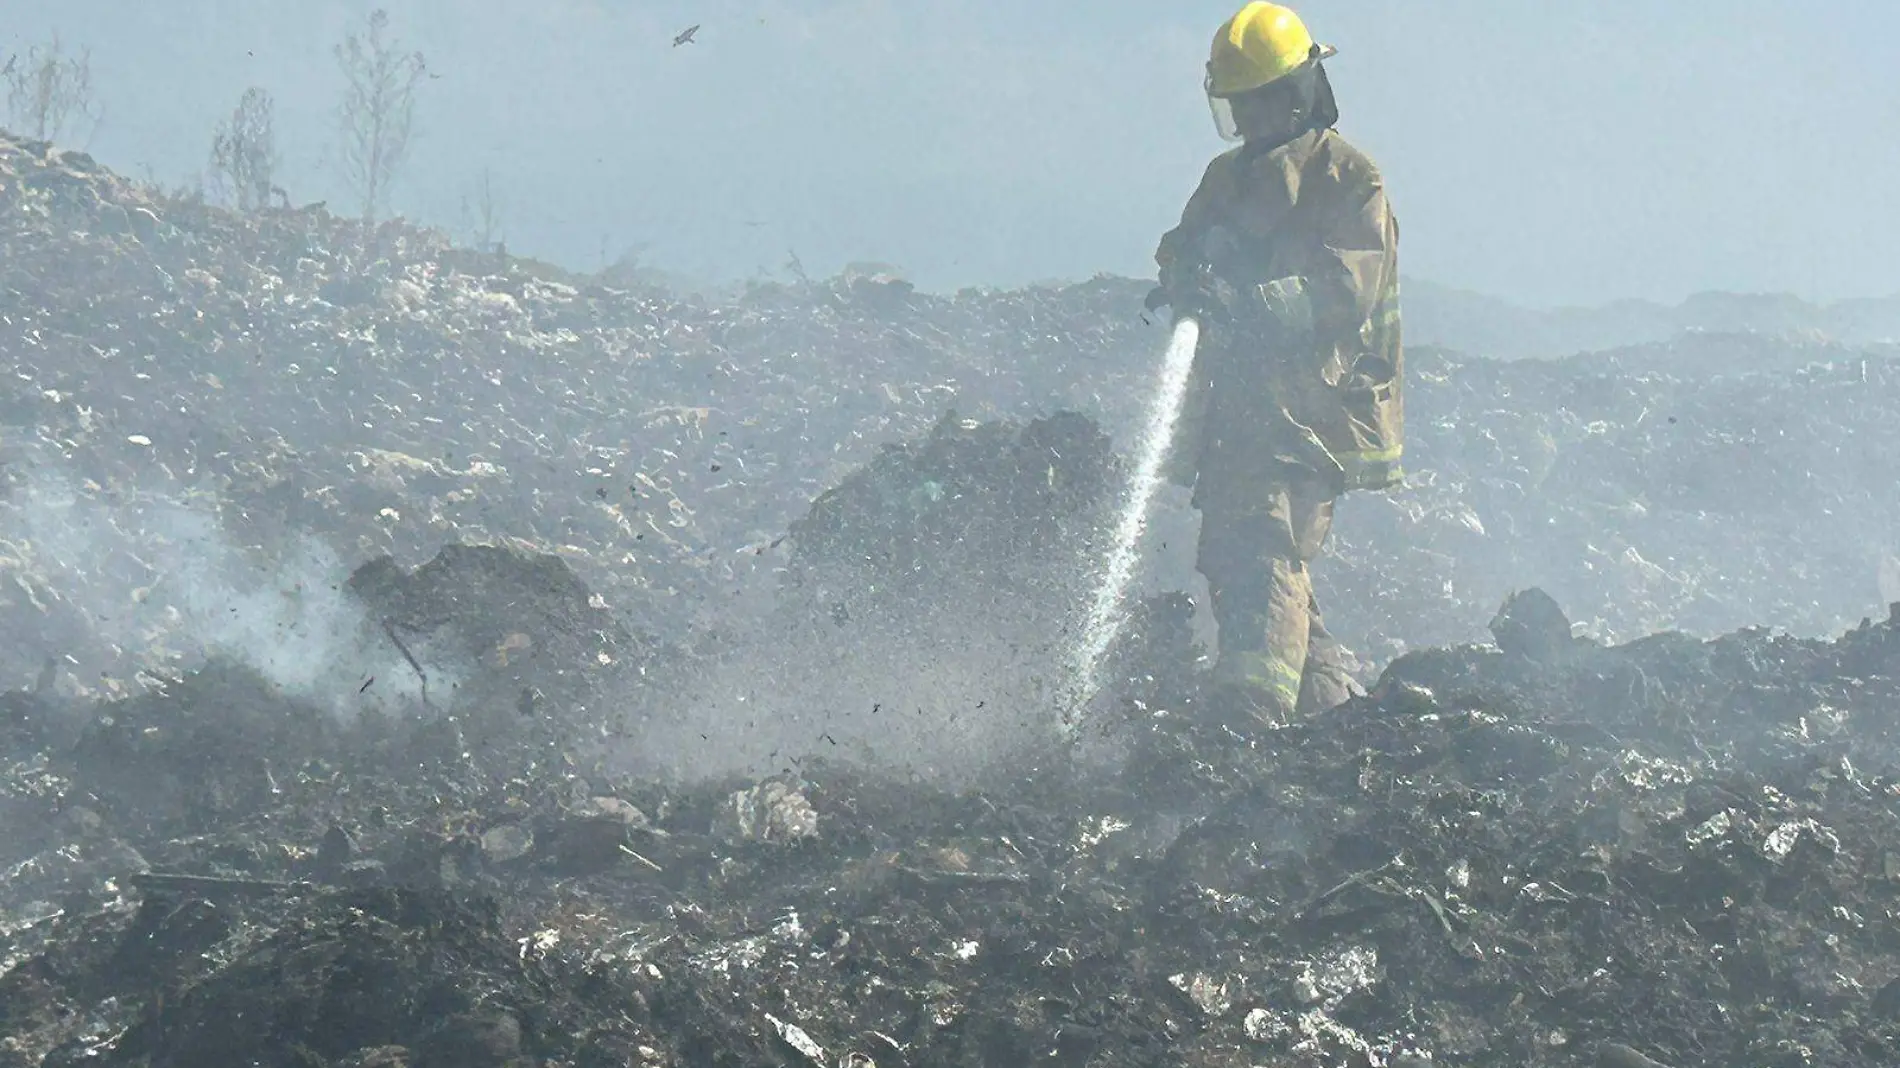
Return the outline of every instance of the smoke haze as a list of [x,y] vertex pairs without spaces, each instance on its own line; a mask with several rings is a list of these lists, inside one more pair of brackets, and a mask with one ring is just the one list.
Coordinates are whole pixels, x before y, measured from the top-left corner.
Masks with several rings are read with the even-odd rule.
[[[589,270],[635,249],[647,264],[708,279],[782,273],[792,255],[816,276],[857,260],[893,261],[929,289],[1150,272],[1153,246],[1221,143],[1214,137],[1199,83],[1208,39],[1232,0],[1034,5],[979,2],[923,5],[867,0],[709,5],[688,2],[391,0],[391,34],[426,54],[433,75],[420,87],[413,158],[392,189],[395,209],[466,235],[464,204],[488,170],[509,249]],[[1900,9],[1878,3],[1739,0],[1720,7],[1611,0],[1585,5],[1312,1],[1299,8],[1317,35],[1341,48],[1332,65],[1347,134],[1387,171],[1406,234],[1403,262],[1410,275],[1540,306],[1641,297],[1672,302],[1699,290],[1778,291],[1818,300],[1891,295],[1900,286],[1885,251],[1900,239],[1900,211],[1876,176],[1900,173],[1900,104],[1891,73]],[[329,48],[373,6],[365,2],[125,4],[119,0],[26,0],[10,5],[1,48],[18,50],[59,30],[69,47],[90,46],[105,113],[89,147],[124,170],[178,183],[204,169],[212,130],[252,84],[276,95],[285,185],[293,200],[347,201],[337,180],[336,107],[342,81]],[[700,23],[694,44],[673,48],[674,34]]]

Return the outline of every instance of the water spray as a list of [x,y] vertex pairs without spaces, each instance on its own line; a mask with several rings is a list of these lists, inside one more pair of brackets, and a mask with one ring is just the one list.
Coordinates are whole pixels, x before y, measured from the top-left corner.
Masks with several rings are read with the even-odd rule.
[[1079,731],[1086,708],[1101,689],[1102,662],[1128,620],[1124,597],[1135,575],[1141,541],[1181,412],[1200,335],[1199,323],[1190,317],[1176,321],[1164,358],[1160,381],[1139,446],[1139,460],[1118,521],[1110,553],[1103,567],[1071,667],[1073,691],[1062,712],[1063,732],[1071,737]]

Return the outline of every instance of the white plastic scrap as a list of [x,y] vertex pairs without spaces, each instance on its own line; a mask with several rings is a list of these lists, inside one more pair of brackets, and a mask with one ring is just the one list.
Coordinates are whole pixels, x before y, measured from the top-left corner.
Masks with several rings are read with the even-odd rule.
[[1868,789],[1867,785],[1859,776],[1858,771],[1849,758],[1843,755],[1839,763],[1839,773],[1847,782],[1863,790]]
[[728,945],[715,947],[692,956],[689,961],[694,967],[729,977],[735,967],[741,970],[753,968],[764,959],[766,951],[766,940],[759,935],[738,940]]
[[1111,816],[1104,816],[1086,825],[1078,839],[1078,844],[1082,850],[1091,849],[1114,834],[1127,829],[1132,825],[1128,822]]
[[783,783],[772,781],[749,789],[737,791],[729,797],[726,816],[728,829],[734,837],[751,840],[770,841],[810,838],[817,835],[817,814],[805,797]]
[[806,933],[796,910],[790,910],[773,925],[772,934],[782,942],[789,944],[798,942],[804,939]]
[[1769,833],[1763,843],[1762,852],[1770,859],[1778,862],[1784,860],[1792,851],[1805,831],[1830,852],[1838,852],[1840,848],[1839,838],[1830,830],[1810,818],[1783,823]]
[[766,1018],[786,1044],[813,1063],[822,1066],[828,1066],[825,1050],[801,1028],[796,1025],[778,1019],[767,1013]]
[[1292,1026],[1284,1019],[1266,1008],[1254,1008],[1247,1013],[1243,1021],[1243,1030],[1249,1040],[1260,1043],[1264,1043],[1289,1036],[1292,1032]]
[[1837,734],[1846,727],[1850,712],[1824,703],[1818,705],[1809,713],[1798,718],[1796,724],[1781,729],[1782,736],[1803,743],[1817,742],[1817,734],[1832,736]]
[[1447,884],[1451,887],[1461,890],[1469,888],[1471,880],[1471,871],[1469,861],[1462,858],[1447,868],[1446,875]]
[[562,937],[556,929],[545,929],[517,940],[520,950],[520,959],[526,961],[532,957],[539,959],[560,943]]
[[1329,1016],[1323,1011],[1315,1009],[1301,1014],[1297,1022],[1298,1029],[1303,1038],[1294,1048],[1305,1051],[1316,1051],[1327,1041],[1354,1051],[1367,1060],[1371,1059],[1373,1052],[1372,1044],[1357,1032]]
[[1617,767],[1626,784],[1640,790],[1651,790],[1666,786],[1690,784],[1695,779],[1687,767],[1670,761],[1646,756],[1632,749],[1617,755]]
[[1726,837],[1732,828],[1734,820],[1730,810],[1723,810],[1710,817],[1701,824],[1687,832],[1685,838],[1690,848],[1699,847],[1721,838]]
[[1192,1003],[1210,1018],[1217,1018],[1226,1014],[1233,1007],[1229,984],[1225,981],[1218,981],[1204,972],[1191,974],[1176,974],[1169,978],[1170,984],[1187,996]]
[[1295,979],[1295,988],[1302,1001],[1309,1004],[1317,1002],[1335,1003],[1347,995],[1374,985],[1380,979],[1380,966],[1376,950],[1370,947],[1350,946],[1324,955],[1304,964]]

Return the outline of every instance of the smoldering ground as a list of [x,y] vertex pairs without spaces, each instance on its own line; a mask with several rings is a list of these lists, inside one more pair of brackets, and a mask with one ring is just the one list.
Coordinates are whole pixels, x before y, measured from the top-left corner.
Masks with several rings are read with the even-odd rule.
[[409,656],[346,586],[350,568],[332,547],[313,537],[297,536],[277,546],[241,545],[224,527],[216,494],[100,488],[53,468],[37,467],[15,475],[0,506],[0,620],[10,639],[1,665],[12,679],[36,679],[54,661],[55,686],[75,696],[123,696],[219,656],[248,666],[292,698],[327,708],[340,716],[420,705],[422,681],[409,657],[425,662],[438,679],[436,704],[451,698],[455,673],[423,634],[405,640]]

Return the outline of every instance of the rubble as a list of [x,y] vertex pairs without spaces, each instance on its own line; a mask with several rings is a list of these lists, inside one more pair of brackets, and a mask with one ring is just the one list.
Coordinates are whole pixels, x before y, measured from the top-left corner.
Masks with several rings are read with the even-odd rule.
[[733,792],[722,810],[717,829],[724,837],[736,841],[790,841],[813,838],[818,835],[818,818],[809,801],[791,785],[774,781]]
[[[207,765],[194,795],[244,799],[245,805],[104,806],[83,833],[124,844],[45,878],[75,825],[14,849],[0,887],[0,1008],[24,1063],[439,1063],[507,1063],[524,1055],[580,1063],[935,1063],[1039,1056],[1077,1064],[1396,1063],[1428,1054],[1432,1064],[1867,1064],[1900,1053],[1899,975],[1879,931],[1900,898],[1894,701],[1900,697],[1900,629],[1885,621],[1824,641],[1741,632],[1712,641],[1666,635],[1614,647],[1581,638],[1563,661],[1528,660],[1486,645],[1414,652],[1332,717],[1249,740],[1190,713],[1158,719],[1135,707],[1115,729],[1129,755],[1116,769],[1051,770],[1004,787],[960,793],[811,761],[796,782],[629,784],[625,796],[593,792],[611,773],[541,765],[534,745],[506,747],[473,766],[415,736],[392,751],[389,725],[329,720],[293,745],[327,745],[319,763],[285,771],[274,794],[243,759]],[[57,769],[49,810],[120,796],[119,768],[81,750],[7,756]],[[270,695],[220,721],[221,747],[243,755],[310,711]],[[232,670],[214,665],[166,693],[213,693]]]
[[[1180,590],[1147,594],[1116,666],[1126,684],[1073,759],[1031,743],[1050,703],[1027,686],[982,709],[990,732],[946,735],[996,774],[962,782],[855,753],[816,730],[773,739],[773,774],[640,775],[664,735],[655,676],[716,657],[755,579],[772,580],[765,624],[811,675],[834,674],[896,622],[911,626],[910,695],[948,678],[942,661],[999,632],[1037,663],[1110,494],[1159,335],[1133,318],[1136,282],[935,297],[875,279],[758,287],[734,302],[686,300],[462,252],[397,222],[369,234],[313,208],[236,216],[140,190],[78,155],[0,138],[0,347],[7,351],[4,660],[22,687],[0,699],[0,1065],[1068,1065],[1859,1066],[1900,1060],[1900,975],[1886,934],[1900,901],[1900,611],[1858,624],[1891,552],[1894,365],[1877,351],[1722,337],[1534,365],[1418,353],[1410,489],[1345,505],[1325,577],[1329,621],[1373,664],[1368,692],[1323,719],[1245,736],[1199,706],[1194,602]],[[716,705],[706,746],[752,746],[771,726]],[[219,566],[161,582],[177,562],[210,552]],[[946,694],[940,708],[976,718],[982,695]]]

